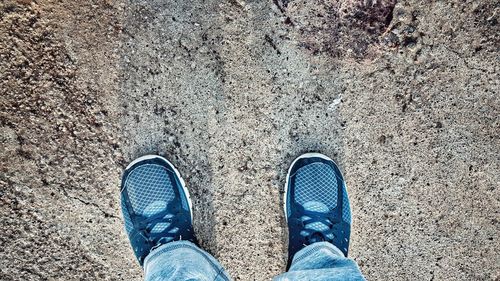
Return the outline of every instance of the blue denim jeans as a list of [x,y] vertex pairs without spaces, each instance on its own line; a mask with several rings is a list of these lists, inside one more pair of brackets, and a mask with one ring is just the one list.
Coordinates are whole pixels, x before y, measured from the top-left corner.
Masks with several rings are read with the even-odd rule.
[[[186,241],[178,241],[165,244],[153,250],[146,258],[144,263],[145,281],[186,280],[200,280],[204,281],[225,280],[231,280],[221,265],[209,254],[190,242]],[[296,253],[294,257],[289,271],[274,278],[275,281],[286,280],[316,280],[320,281],[327,280],[331,281],[340,280],[365,280],[360,271],[357,265],[353,260],[345,258],[340,250],[331,244],[326,242],[319,242],[308,246]]]

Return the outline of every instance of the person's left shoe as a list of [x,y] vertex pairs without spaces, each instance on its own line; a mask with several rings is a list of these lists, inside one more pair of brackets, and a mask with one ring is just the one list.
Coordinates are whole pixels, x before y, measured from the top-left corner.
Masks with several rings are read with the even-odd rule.
[[134,160],[125,170],[121,185],[121,205],[127,234],[134,252],[142,267],[145,258],[152,249],[169,242],[180,240],[188,240],[196,243],[192,223],[192,210],[189,194],[184,182],[177,170],[169,161],[162,157],[154,155],[147,155]]

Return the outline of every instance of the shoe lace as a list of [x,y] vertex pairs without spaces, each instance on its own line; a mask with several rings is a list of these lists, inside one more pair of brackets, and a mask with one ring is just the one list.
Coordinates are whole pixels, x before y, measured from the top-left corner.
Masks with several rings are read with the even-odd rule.
[[[303,227],[300,233],[305,238],[307,245],[318,242],[326,241],[331,243],[335,237],[335,235],[333,232],[333,227],[334,223],[331,219],[328,213],[322,212],[318,212],[305,210],[303,215],[300,219]],[[321,223],[325,226],[322,230],[311,226],[313,225],[317,225],[317,223]]]
[[[175,215],[167,213],[161,213],[154,216],[143,220],[142,224],[139,228],[140,233],[148,244],[153,248],[155,248],[165,243],[175,240],[179,229],[175,227]],[[168,224],[162,231],[156,232],[152,232],[155,227],[159,224]]]

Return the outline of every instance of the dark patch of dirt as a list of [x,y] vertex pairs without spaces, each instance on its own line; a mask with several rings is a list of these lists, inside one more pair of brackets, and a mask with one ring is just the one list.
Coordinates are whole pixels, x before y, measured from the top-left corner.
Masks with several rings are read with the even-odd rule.
[[287,17],[287,21],[298,28],[299,36],[299,40],[304,48],[311,50],[315,54],[322,53],[326,53],[334,57],[352,57],[358,59],[362,59],[372,56],[375,50],[381,41],[381,36],[387,29],[391,22],[393,10],[396,4],[396,0],[369,1],[355,0],[332,1],[324,0],[314,0],[312,4],[311,1],[282,1],[281,6]]

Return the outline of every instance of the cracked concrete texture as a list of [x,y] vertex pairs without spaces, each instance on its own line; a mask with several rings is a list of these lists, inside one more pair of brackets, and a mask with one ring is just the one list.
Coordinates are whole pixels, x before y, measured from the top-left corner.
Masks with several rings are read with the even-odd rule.
[[286,230],[282,210],[283,185],[288,164],[303,151],[320,151],[336,159],[344,172],[350,196],[354,222],[350,253],[369,280],[498,280],[500,272],[498,248],[499,166],[498,4],[488,1],[458,1],[423,3],[416,1],[269,1],[108,1],[5,1],[0,4],[0,145],[0,214],[0,280],[140,280],[142,276],[123,231],[119,203],[119,178],[125,163],[145,153],[159,153],[169,158],[179,168],[193,197],[196,232],[203,247],[219,259],[235,280],[266,280],[284,270],[286,254]]

